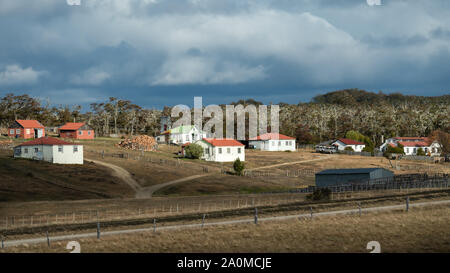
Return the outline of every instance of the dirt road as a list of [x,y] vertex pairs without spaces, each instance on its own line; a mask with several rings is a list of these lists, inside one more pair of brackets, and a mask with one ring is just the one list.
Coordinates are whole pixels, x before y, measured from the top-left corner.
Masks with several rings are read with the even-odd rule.
[[[254,222],[254,219],[243,219],[239,220],[233,220],[205,223],[181,225],[165,226],[157,228],[158,231],[163,230],[170,230],[188,228],[199,228],[203,225],[206,226],[225,225],[245,223],[250,223]],[[41,237],[40,238],[24,239],[20,240],[4,241],[4,247],[17,246],[24,244],[30,244],[47,243],[47,237]],[[81,234],[65,235],[49,237],[49,241],[55,241],[70,240],[93,237],[97,237],[97,233],[83,233]],[[101,232],[101,236],[116,235],[143,232],[151,232],[155,228],[152,227],[148,228],[132,229]],[[311,217],[311,214],[309,214],[279,216],[267,217],[258,219],[259,222],[266,221],[276,221]],[[347,210],[321,212],[313,214],[313,217],[330,216],[344,214],[355,214],[359,213],[359,209],[351,209]],[[385,206],[366,208],[362,208],[360,212],[368,212],[390,210],[405,209],[405,205],[388,205],[390,206]],[[443,200],[439,201],[435,201],[418,203],[409,203],[410,208],[414,207],[434,205],[443,205],[450,204],[450,200]]]
[[101,165],[108,168],[112,170],[112,175],[122,180],[126,183],[136,192],[140,191],[142,187],[136,182],[128,171],[119,166],[108,163],[101,161],[86,158],[85,161],[90,161],[96,164]]

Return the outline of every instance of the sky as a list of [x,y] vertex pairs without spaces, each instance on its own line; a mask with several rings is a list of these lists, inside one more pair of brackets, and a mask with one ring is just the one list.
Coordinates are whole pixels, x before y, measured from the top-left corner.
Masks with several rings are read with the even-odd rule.
[[291,103],[306,102],[316,95],[345,88],[356,88],[377,92],[381,90],[386,93],[399,92],[412,95],[436,96],[450,93],[450,0],[381,0],[381,5],[374,5],[375,0],[80,0],[80,5],[68,5],[77,0],[0,0],[0,98],[7,93],[28,94],[56,105],[82,105],[87,109],[90,103],[104,101],[113,96],[150,108],[159,108],[181,104],[193,105],[194,96],[203,96],[203,104],[224,104],[243,99],[252,98],[265,103]]

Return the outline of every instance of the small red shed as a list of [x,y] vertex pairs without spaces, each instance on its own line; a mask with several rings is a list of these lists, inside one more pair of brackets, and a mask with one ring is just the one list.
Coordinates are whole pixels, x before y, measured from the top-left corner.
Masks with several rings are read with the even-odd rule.
[[95,135],[94,136],[94,132],[95,131],[90,128],[84,123],[66,123],[66,124],[62,126],[58,129],[59,133],[59,136],[62,138],[85,139],[94,139]]
[[9,127],[8,132],[8,136],[11,137],[27,139],[44,137],[45,135],[45,128],[41,123],[36,120],[15,120],[15,122]]

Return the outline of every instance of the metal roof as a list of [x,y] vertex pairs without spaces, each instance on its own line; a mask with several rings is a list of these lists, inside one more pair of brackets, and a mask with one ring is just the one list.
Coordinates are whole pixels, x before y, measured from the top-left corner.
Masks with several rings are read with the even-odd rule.
[[316,175],[320,175],[337,174],[355,174],[370,173],[374,171],[382,169],[385,170],[387,169],[381,168],[354,168],[352,169],[330,169],[324,170],[320,172],[316,173]]

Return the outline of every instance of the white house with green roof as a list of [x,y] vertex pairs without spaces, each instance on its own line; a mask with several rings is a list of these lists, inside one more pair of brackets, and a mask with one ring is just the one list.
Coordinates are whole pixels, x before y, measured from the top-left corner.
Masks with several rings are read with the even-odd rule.
[[188,143],[192,143],[207,137],[207,136],[206,132],[200,130],[194,125],[184,125],[182,126],[176,127],[169,130],[168,132],[170,136],[170,143],[181,145],[182,144]]

